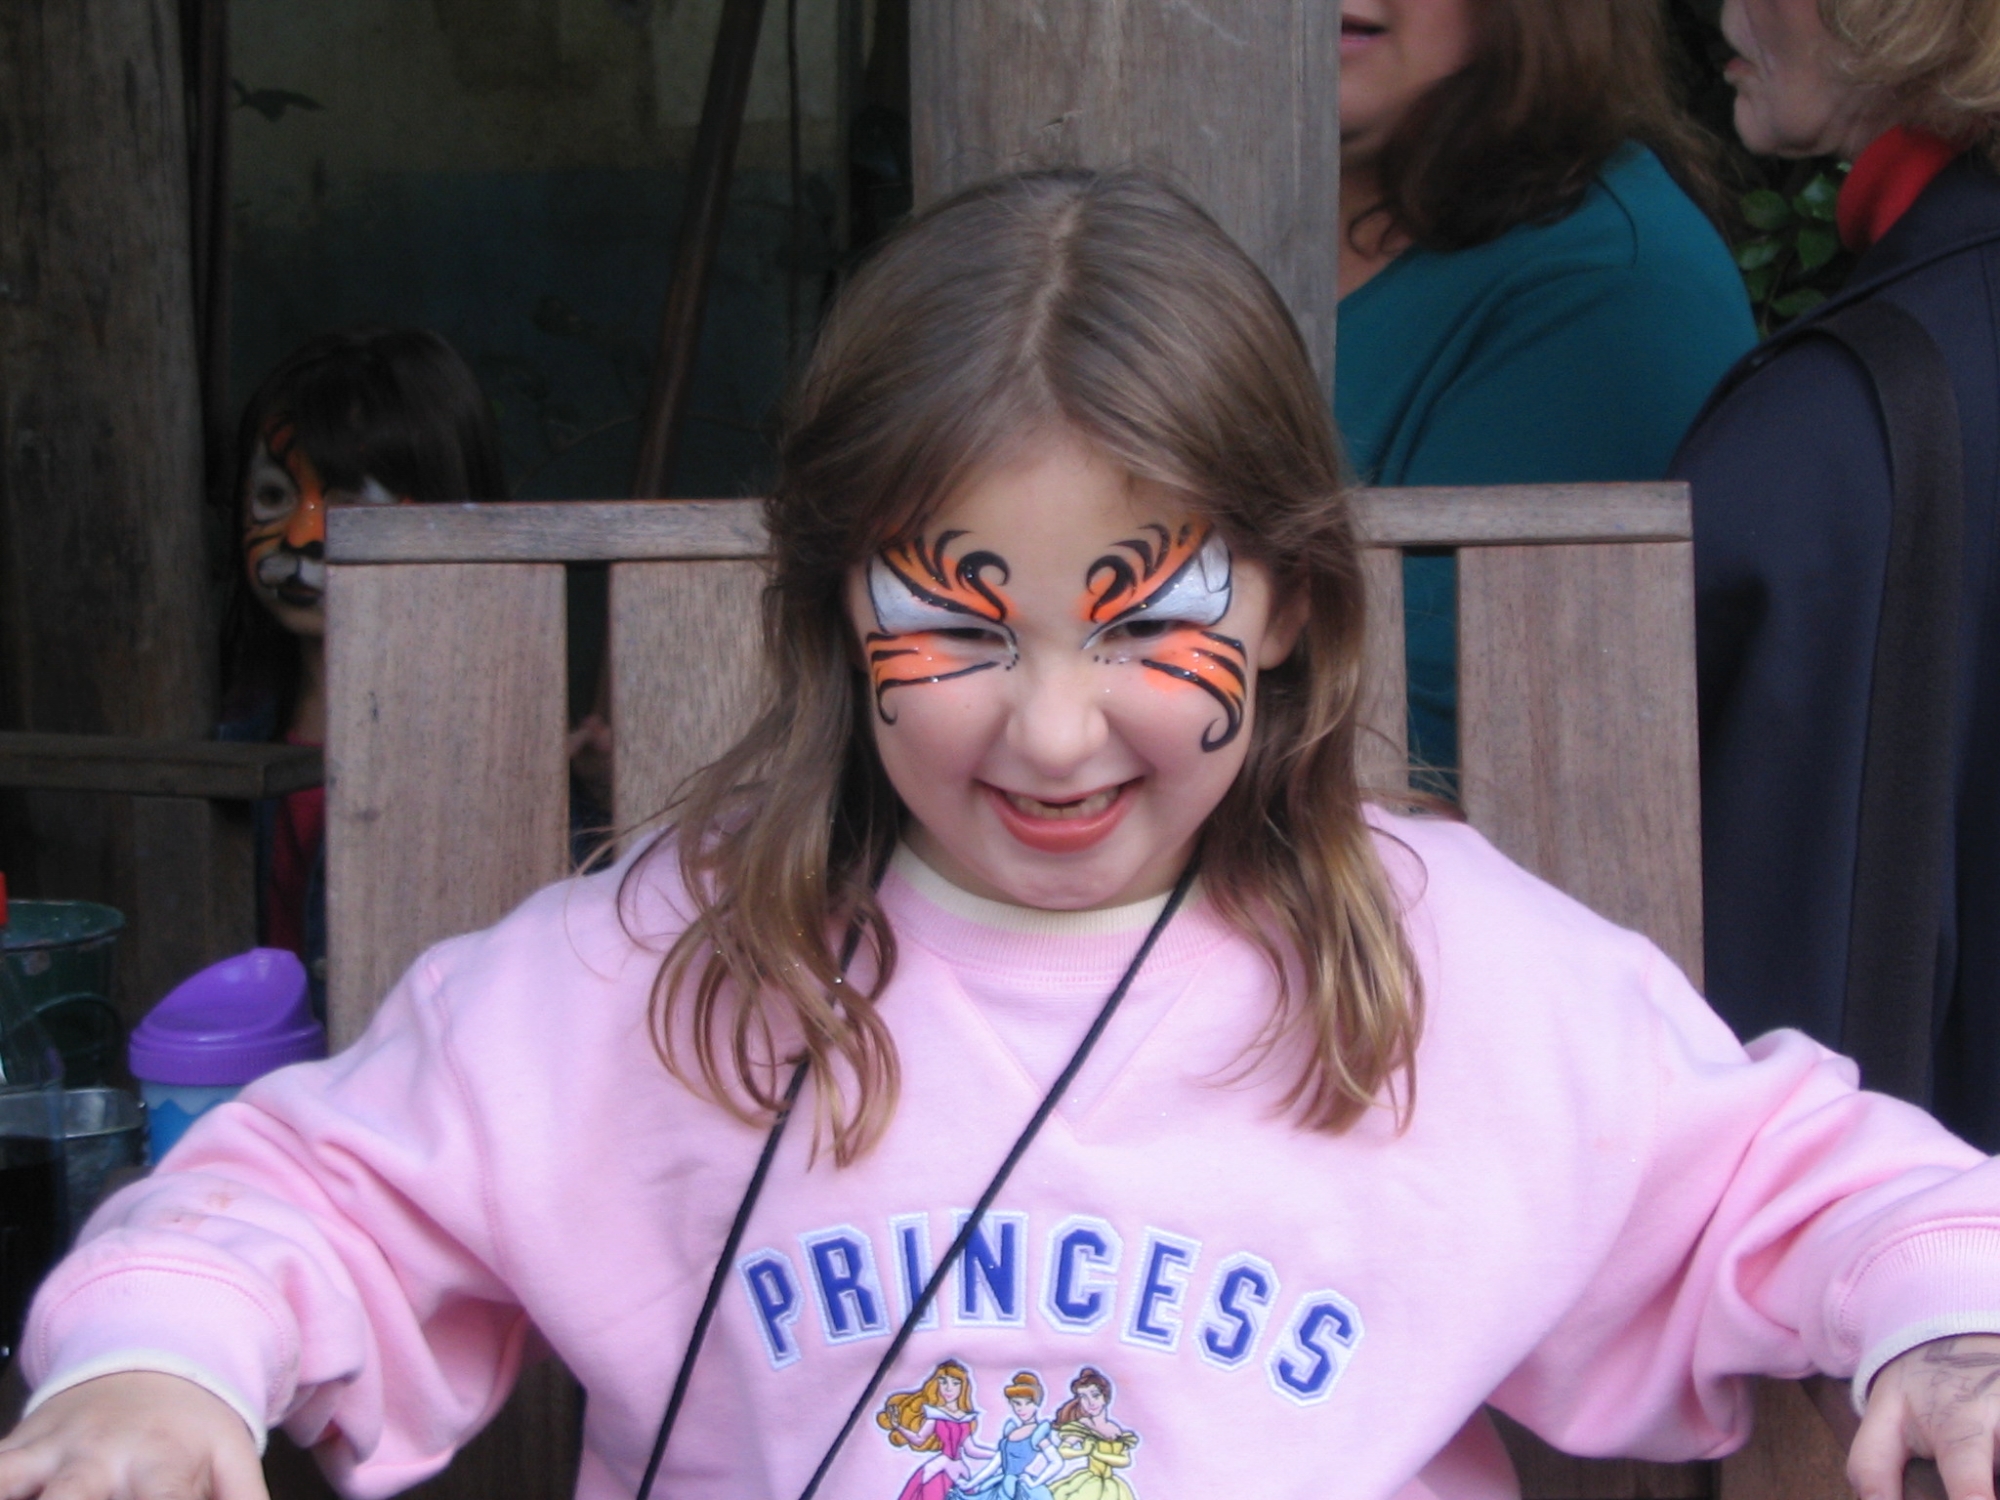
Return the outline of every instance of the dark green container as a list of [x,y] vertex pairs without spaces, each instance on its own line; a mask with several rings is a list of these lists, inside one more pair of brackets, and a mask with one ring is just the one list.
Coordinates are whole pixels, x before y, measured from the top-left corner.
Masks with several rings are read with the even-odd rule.
[[0,949],[50,1038],[63,1055],[66,1087],[93,1087],[118,1082],[122,1075],[125,1039],[123,1026],[110,998],[116,943],[126,921],[121,913],[108,906],[85,901],[13,900],[7,905],[7,925],[0,929]]

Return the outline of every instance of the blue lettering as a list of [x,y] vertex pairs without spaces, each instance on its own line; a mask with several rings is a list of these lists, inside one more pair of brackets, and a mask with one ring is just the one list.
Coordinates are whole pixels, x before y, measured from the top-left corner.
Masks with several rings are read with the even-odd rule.
[[1186,1295],[1186,1283],[1200,1250],[1199,1243],[1149,1228],[1141,1263],[1142,1270],[1125,1337],[1129,1341],[1171,1353],[1177,1346],[1181,1330],[1180,1307]]
[[817,1301],[828,1342],[835,1345],[887,1332],[887,1322],[875,1276],[872,1248],[861,1231],[847,1226],[800,1236],[812,1268]]
[[1260,1258],[1245,1253],[1230,1257],[1218,1269],[1197,1341],[1203,1359],[1222,1368],[1236,1368],[1251,1356],[1279,1287],[1274,1268]]
[[1109,1224],[1099,1219],[1078,1216],[1065,1219],[1050,1236],[1042,1300],[1043,1313],[1053,1327],[1065,1332],[1086,1333],[1101,1327],[1112,1317],[1115,1274],[1122,1255],[1122,1241]]
[[[932,1272],[928,1214],[898,1215],[889,1220],[899,1268],[905,1313],[914,1306]],[[923,1329],[936,1328],[939,1316],[934,1302],[915,1326]]]
[[[958,1295],[956,1322],[962,1326],[1020,1326],[1025,1323],[1025,1271],[1023,1247],[1027,1217],[1019,1213],[988,1213],[969,1237],[957,1267]],[[961,1213],[956,1221],[961,1229],[969,1216]]]
[[1344,1370],[1363,1334],[1358,1311],[1344,1298],[1333,1292],[1318,1292],[1305,1297],[1293,1315],[1285,1343],[1275,1352],[1268,1368],[1271,1382],[1275,1390],[1300,1404],[1311,1404],[1325,1399]]
[[800,1314],[800,1295],[797,1277],[788,1258],[777,1250],[763,1250],[739,1262],[739,1270],[773,1369],[782,1369],[796,1362],[802,1355],[790,1330]]

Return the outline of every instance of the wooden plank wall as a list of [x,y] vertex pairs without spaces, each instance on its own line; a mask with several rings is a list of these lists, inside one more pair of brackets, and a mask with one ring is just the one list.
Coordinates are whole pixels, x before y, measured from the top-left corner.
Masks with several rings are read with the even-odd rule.
[[1189,190],[1264,269],[1298,320],[1317,369],[1331,379],[1337,292],[1339,6],[1320,0],[1132,0],[913,0],[911,15],[912,150],[915,197],[920,206],[984,176],[1032,165],[1135,163],[1167,172]]

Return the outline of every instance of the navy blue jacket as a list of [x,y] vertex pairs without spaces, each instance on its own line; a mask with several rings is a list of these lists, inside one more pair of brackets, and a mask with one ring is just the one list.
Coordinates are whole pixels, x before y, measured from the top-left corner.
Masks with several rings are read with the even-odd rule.
[[[1693,487],[1702,770],[1707,984],[1709,999],[1745,1038],[1780,1025],[1798,1026],[1836,1047],[1841,1034],[1865,730],[1892,504],[1882,419],[1862,366],[1829,339],[1807,339],[1752,351],[1695,423],[1673,466]],[[2000,487],[2000,174],[1970,155],[1951,164],[1859,264],[1850,283],[1813,318],[1866,298],[1888,298],[1916,316],[1933,335],[1952,371],[1963,427],[1966,501],[1955,860],[1940,951],[1932,1106],[1945,1123],[1989,1151],[2000,1150],[2000,559],[1995,536]]]

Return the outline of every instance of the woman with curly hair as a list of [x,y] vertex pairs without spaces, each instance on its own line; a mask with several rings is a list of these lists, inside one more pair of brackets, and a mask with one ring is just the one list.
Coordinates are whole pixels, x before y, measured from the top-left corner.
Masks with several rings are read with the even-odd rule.
[[[1345,0],[1342,8],[1340,297],[1335,416],[1362,481],[1396,487],[1657,479],[1713,384],[1756,339],[1747,299],[1727,248],[1703,211],[1716,198],[1709,139],[1678,109],[1669,80],[1661,0]],[[1426,765],[1456,764],[1454,567],[1450,554],[1411,557],[1406,564],[1411,750]]]
[[[1980,0],[1731,0],[1721,12],[1740,136],[1753,151],[1782,156],[1840,155],[1854,163],[1837,201],[1838,230],[1860,259],[1842,291],[1741,362],[1690,435],[1675,468],[1693,484],[1701,709],[1708,994],[1743,1035],[1791,1024],[1861,1055],[1865,1079],[1933,1106],[1947,1125],[1992,1152],[2000,1143],[2000,802],[1988,773],[2000,734],[2000,442],[2000,5]],[[1906,455],[1891,466],[1888,409],[1899,402],[1936,415],[1942,449],[1955,447],[1961,485],[1920,491],[1940,508],[1920,524],[1898,520],[1897,481],[1917,472]],[[1884,375],[1849,343],[1856,320],[1897,326],[1932,376]],[[1900,1059],[1873,1069],[1863,1030],[1877,1024]],[[1868,1023],[1869,995],[1888,1000],[1893,1013]],[[1918,601],[1931,623],[1911,626],[1902,601]],[[1890,559],[1930,553],[1908,573]]]

